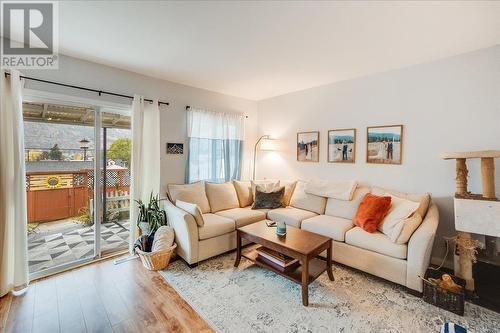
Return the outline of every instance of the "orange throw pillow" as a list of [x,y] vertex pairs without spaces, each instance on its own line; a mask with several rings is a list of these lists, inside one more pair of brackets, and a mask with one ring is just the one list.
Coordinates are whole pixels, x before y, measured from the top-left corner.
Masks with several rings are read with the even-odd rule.
[[375,232],[381,223],[388,212],[390,208],[391,204],[391,196],[379,196],[368,193],[364,197],[358,208],[355,216],[353,220],[353,224],[360,227],[364,230],[371,233]]

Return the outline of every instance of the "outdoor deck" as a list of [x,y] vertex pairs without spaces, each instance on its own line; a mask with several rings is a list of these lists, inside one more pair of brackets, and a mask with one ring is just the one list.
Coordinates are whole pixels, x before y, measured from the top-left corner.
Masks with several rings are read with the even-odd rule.
[[[70,168],[67,161],[44,162],[44,167],[52,171],[31,171],[26,173],[26,182],[28,226],[28,244],[29,272],[33,273],[86,258],[94,257],[94,232],[93,219],[94,173],[92,169],[64,170],[55,170],[54,165],[62,164],[61,168],[66,169]],[[129,169],[113,165],[104,172],[101,185],[105,184],[102,197],[105,210],[105,222],[101,226],[101,252],[104,256],[109,253],[127,249],[129,234],[129,220],[130,199],[128,194],[130,180]]]

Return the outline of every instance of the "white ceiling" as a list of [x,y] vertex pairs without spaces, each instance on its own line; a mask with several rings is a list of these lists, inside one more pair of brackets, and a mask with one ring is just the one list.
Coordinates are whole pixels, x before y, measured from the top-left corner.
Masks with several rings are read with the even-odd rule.
[[60,53],[192,86],[250,99],[257,100],[329,83],[412,65],[500,44],[500,2],[456,1],[428,2],[362,2],[294,1],[286,2],[194,1],[174,2],[118,1],[96,2],[66,2],[60,3]]

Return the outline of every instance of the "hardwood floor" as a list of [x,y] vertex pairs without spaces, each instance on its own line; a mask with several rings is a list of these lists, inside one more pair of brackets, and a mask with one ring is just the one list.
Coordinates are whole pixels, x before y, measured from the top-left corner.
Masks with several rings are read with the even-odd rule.
[[103,261],[33,282],[27,292],[21,296],[5,296],[0,299],[0,332],[44,333],[65,332],[77,333],[82,332],[213,332],[209,325],[194,311],[158,273],[145,270],[137,259],[114,265],[112,260]]

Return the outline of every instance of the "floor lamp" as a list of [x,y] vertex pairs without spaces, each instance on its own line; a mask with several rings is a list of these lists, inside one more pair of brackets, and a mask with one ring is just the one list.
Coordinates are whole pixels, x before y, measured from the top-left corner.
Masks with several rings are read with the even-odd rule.
[[271,139],[269,135],[262,135],[255,144],[254,149],[253,171],[252,181],[253,180],[255,180],[256,164],[257,149],[259,148],[259,143],[260,145],[260,150],[271,151],[277,150],[274,146],[274,141],[277,141],[272,139]]

